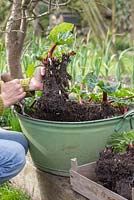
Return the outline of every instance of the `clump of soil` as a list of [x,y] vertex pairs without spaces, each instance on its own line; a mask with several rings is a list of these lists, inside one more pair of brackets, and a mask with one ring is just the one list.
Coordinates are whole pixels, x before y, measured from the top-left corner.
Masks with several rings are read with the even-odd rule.
[[114,154],[113,149],[111,148],[107,148],[102,152],[100,153],[100,157],[98,161],[97,160],[96,170],[96,174],[100,184],[101,184],[111,190],[128,199],[128,200],[132,200],[132,187],[134,187],[134,148],[131,148],[126,151],[122,153]]
[[120,115],[122,114],[121,110],[118,108],[116,108],[109,104],[95,104],[88,102],[83,102],[81,103],[77,101],[73,101],[69,100],[69,95],[68,91],[69,87],[69,81],[71,80],[71,76],[68,74],[67,69],[68,64],[70,61],[70,56],[74,54],[71,52],[72,53],[64,54],[62,56],[62,60],[61,60],[54,58],[47,58],[49,59],[42,61],[45,66],[46,70],[44,78],[44,90],[42,95],[38,101],[35,104],[33,108],[33,112],[27,113],[31,116],[35,118],[53,121],[66,121],[71,122],[88,121],[102,119]]

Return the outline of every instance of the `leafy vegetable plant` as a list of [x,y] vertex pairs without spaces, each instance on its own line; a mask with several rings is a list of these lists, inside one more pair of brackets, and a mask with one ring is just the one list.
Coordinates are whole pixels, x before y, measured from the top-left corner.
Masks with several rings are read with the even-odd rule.
[[62,23],[54,27],[50,33],[48,38],[53,42],[53,44],[50,50],[49,51],[46,59],[51,58],[52,58],[53,54],[54,51],[57,46],[57,45],[61,45],[68,44],[72,43],[74,38],[72,31],[73,31],[74,26],[73,24],[64,22],[65,23]]
[[111,137],[111,141],[108,143],[113,146],[111,147],[114,147],[114,152],[117,153],[132,149],[134,150],[134,130],[133,130],[129,132],[126,132],[118,134],[113,134]]
[[91,102],[99,102],[103,104],[113,104],[116,106],[120,107],[121,110],[123,106],[125,108],[122,110],[122,114],[123,113],[128,110],[128,108],[129,106],[134,104],[134,99],[133,101],[134,96],[134,92],[132,88],[128,87],[123,88],[120,82],[114,83],[114,84],[104,80],[100,79],[96,76],[94,72],[90,72],[84,77],[80,76],[76,84],[72,87],[71,92],[78,94],[75,96],[79,101],[81,104],[83,100],[87,99]]
[[[108,94],[112,94],[113,93],[119,88],[120,84],[121,83],[119,83],[112,85],[109,83],[102,80],[99,80],[96,75],[92,72],[88,73],[81,81],[81,84],[86,86],[85,87],[85,89],[87,85],[89,91],[91,91],[96,87],[98,87],[101,91],[103,95],[102,96],[102,103],[109,103],[108,100]],[[78,93],[79,93],[78,96],[83,96],[81,95],[80,95],[80,87],[77,86],[70,91],[72,91]],[[92,99],[94,95],[93,96],[93,92],[90,92],[88,95],[91,97],[90,100]],[[93,100],[95,100],[94,98]]]

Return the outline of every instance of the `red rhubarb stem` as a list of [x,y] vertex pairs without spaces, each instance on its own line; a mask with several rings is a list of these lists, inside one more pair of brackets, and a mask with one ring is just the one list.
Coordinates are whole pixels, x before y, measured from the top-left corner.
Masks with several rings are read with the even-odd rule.
[[108,98],[107,100],[108,96],[107,98],[107,93],[103,91],[103,103],[108,103]]
[[51,48],[49,52],[48,51],[48,56],[46,57],[51,58],[52,58],[53,53],[57,45],[58,44],[54,44]]

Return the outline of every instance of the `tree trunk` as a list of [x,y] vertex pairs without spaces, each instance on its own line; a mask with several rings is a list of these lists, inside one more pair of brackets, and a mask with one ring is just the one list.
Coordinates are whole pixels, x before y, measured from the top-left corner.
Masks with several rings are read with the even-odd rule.
[[134,46],[134,0],[131,0],[131,9],[130,7],[131,11],[130,24],[131,28],[130,39],[130,44],[133,48]]
[[6,35],[5,39],[7,54],[7,62],[10,73],[12,78],[22,78],[23,76],[21,66],[21,57],[23,45],[26,34],[26,29],[27,25],[25,12],[26,8],[25,0],[22,4],[22,0],[13,0],[13,2],[10,17],[7,23],[6,30]]
[[116,32],[115,19],[116,5],[115,0],[112,0],[112,40],[114,45],[115,43],[115,34]]

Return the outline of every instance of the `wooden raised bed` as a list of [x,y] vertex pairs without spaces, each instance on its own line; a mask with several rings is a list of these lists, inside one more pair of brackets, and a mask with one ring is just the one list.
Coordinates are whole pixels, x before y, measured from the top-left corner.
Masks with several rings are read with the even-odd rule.
[[[90,200],[129,200],[108,189],[97,183],[97,178],[95,173],[95,169],[96,163],[94,162],[79,166],[77,164],[77,159],[75,158],[71,160],[70,179],[70,182],[73,190],[77,192],[85,197]],[[134,187],[132,190],[132,200],[134,200]]]

